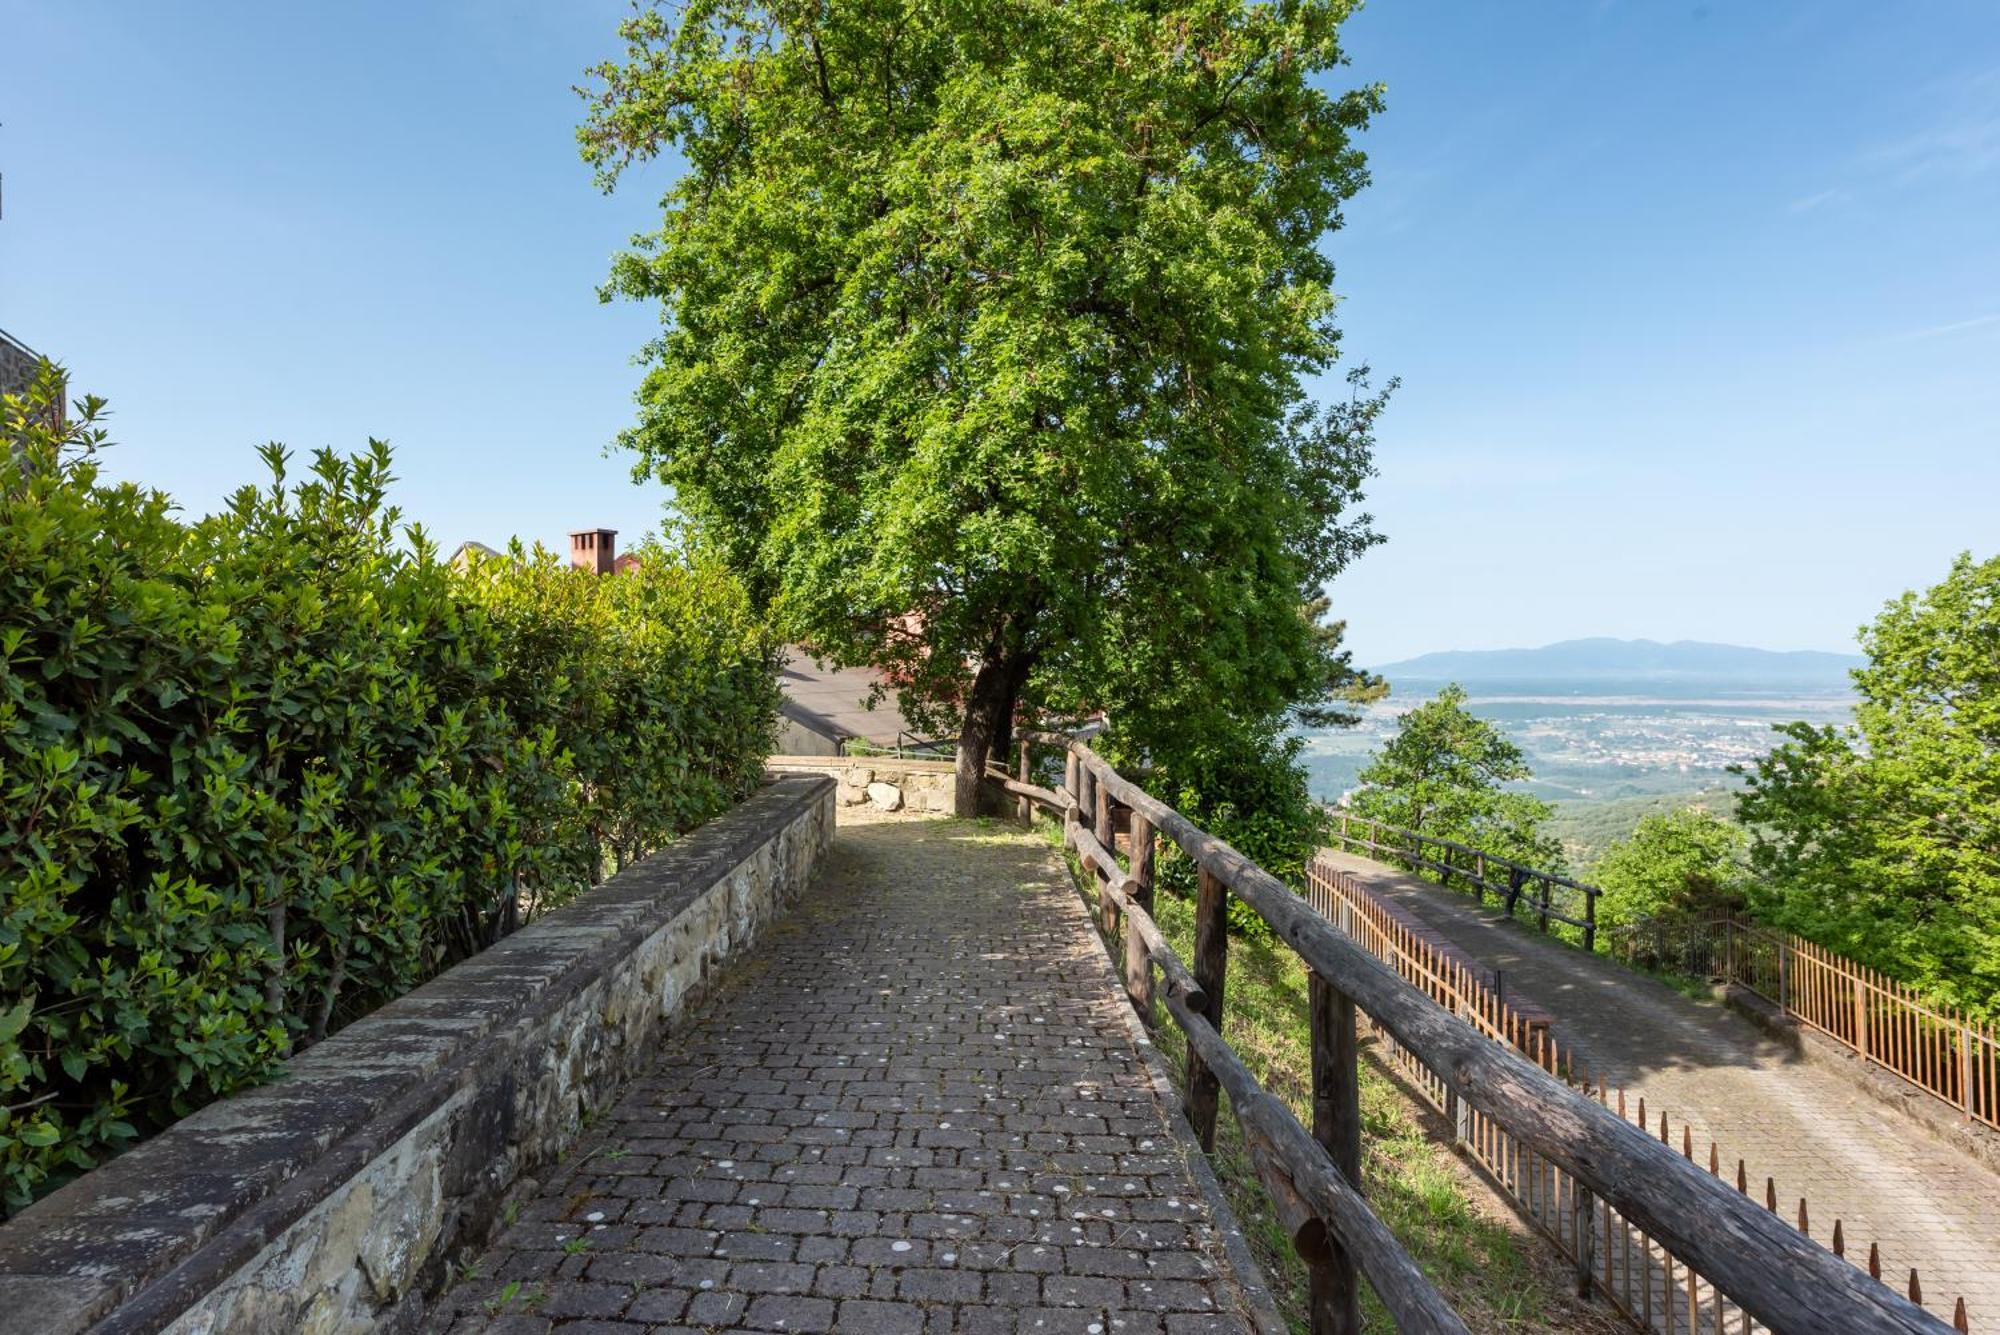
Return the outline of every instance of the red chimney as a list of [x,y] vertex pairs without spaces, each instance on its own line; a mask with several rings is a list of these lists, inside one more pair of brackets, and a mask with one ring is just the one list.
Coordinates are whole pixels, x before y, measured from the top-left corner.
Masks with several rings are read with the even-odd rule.
[[571,559],[573,567],[599,574],[611,573],[615,563],[615,530],[601,528],[572,531],[570,535],[571,545]]

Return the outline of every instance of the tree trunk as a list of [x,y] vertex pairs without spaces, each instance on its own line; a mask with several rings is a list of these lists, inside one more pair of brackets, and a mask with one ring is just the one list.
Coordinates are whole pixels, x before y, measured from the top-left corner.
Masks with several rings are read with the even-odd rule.
[[1011,737],[1013,713],[1030,668],[1029,655],[997,648],[982,659],[967,704],[955,756],[954,814],[963,817],[977,816],[980,783],[995,745]]

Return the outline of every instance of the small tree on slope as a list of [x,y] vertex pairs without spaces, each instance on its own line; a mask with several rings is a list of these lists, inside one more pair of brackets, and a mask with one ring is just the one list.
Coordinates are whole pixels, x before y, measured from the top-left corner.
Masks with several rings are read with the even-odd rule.
[[1869,662],[1853,674],[1859,695],[1853,727],[1835,729],[1796,722],[1779,728],[1786,740],[1752,768],[1737,814],[1752,829],[1753,909],[1759,916],[1923,987],[1982,1016],[2000,1015],[2000,557],[1978,562],[1962,554],[1941,584],[1893,600],[1860,638]]
[[1379,104],[1377,89],[1330,96],[1314,85],[1341,60],[1336,34],[1349,0],[1267,5],[1037,0],[780,4],[645,8],[621,26],[626,55],[595,70],[583,150],[608,188],[633,161],[672,152],[686,169],[665,195],[663,227],[616,263],[613,291],[661,303],[664,320],[626,442],[771,606],[783,630],[840,662],[886,668],[918,726],[958,737],[957,810],[970,814],[987,756],[1006,745],[1018,709],[1128,711],[1166,691],[1224,727],[1261,728],[1351,679],[1336,636],[1306,613],[1328,579],[1374,539],[1357,501],[1380,397],[1315,410],[1304,385],[1336,360],[1331,263],[1319,245],[1365,177],[1351,137]]
[[1533,777],[1522,752],[1492,724],[1469,713],[1464,689],[1455,683],[1399,718],[1397,734],[1376,753],[1359,777],[1363,786],[1351,802],[1357,813],[1420,833],[1451,839],[1553,870],[1561,870],[1560,842],[1542,831],[1551,809],[1533,795],[1505,789],[1503,785]]

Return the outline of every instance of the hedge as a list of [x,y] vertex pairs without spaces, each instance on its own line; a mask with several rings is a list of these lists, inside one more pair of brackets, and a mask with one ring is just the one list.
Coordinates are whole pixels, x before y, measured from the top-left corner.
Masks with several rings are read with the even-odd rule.
[[302,482],[289,479],[285,451],[267,446],[268,486],[242,488],[218,514],[185,523],[164,494],[100,474],[102,402],[85,400],[62,422],[60,376],[47,367],[33,392],[6,400],[0,428],[0,1196],[8,1213],[148,1132],[269,1073],[278,1062],[592,884],[604,872],[716,814],[756,786],[776,725],[776,648],[735,579],[701,556],[645,547],[636,573],[597,578],[538,550],[456,571],[387,502],[391,454],[379,441],[350,458],[322,450]]

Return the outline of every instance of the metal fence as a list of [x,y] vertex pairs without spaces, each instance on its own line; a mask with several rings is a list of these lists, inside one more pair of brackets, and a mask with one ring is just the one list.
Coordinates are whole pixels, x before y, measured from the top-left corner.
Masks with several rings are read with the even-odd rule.
[[1604,931],[1607,952],[1634,965],[1735,983],[1765,998],[1793,1018],[1956,1108],[1969,1120],[2000,1129],[2000,1031],[1922,996],[1917,990],[1797,936],[1726,918],[1647,921]]
[[1327,808],[1331,823],[1329,834],[1342,851],[1360,851],[1373,858],[1432,873],[1444,887],[1464,886],[1483,904],[1489,895],[1510,915],[1534,923],[1542,933],[1550,933],[1552,922],[1575,930],[1586,949],[1594,948],[1597,931],[1596,904],[1599,888],[1450,839],[1410,830],[1337,808]]

